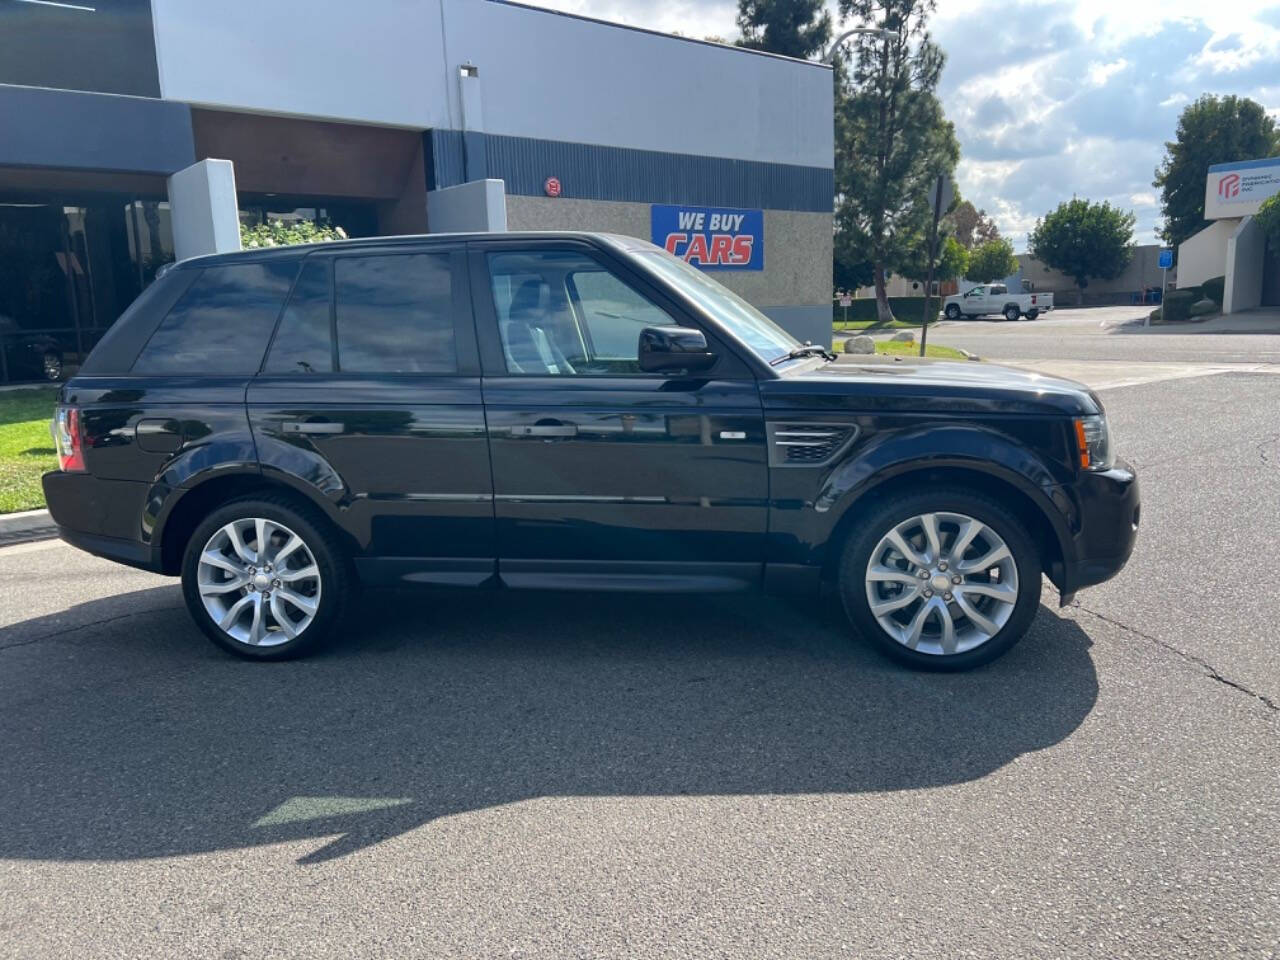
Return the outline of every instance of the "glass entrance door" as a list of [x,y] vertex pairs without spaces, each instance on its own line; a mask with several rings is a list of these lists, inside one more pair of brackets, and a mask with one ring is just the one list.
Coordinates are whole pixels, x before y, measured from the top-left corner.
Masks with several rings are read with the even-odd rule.
[[161,265],[173,259],[167,202],[125,197],[96,197],[90,202],[71,204],[54,200],[0,197],[0,383],[45,379],[58,380],[71,373],[111,324],[153,278]]

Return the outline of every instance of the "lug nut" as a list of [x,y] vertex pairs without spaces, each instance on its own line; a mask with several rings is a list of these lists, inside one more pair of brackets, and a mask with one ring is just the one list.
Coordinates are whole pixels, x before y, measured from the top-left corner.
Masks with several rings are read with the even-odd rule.
[[948,602],[952,601],[953,597],[952,593],[948,592],[944,594],[944,600],[948,601]]
[[933,595],[933,591],[930,589],[926,589],[923,593],[925,598],[931,598]]
[[277,588],[281,587],[281,581],[277,579],[272,581],[272,587]]
[[958,575],[954,575],[952,579],[953,584],[959,585],[962,581],[962,578]]
[[938,566],[939,570],[943,571],[947,570],[947,562],[944,560],[939,562]]
[[918,573],[919,578],[926,581],[929,577],[928,571],[922,569]]

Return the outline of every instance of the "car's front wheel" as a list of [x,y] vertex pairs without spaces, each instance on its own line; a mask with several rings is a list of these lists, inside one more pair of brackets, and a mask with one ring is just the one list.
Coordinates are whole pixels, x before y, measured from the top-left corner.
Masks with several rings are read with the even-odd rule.
[[961,316],[961,310],[959,305],[953,303],[946,306],[944,313],[947,319],[952,320],[958,320]]
[[856,629],[890,657],[919,669],[964,670],[989,662],[1010,649],[1027,630],[1038,608],[1041,588],[1041,564],[1035,544],[1015,515],[987,496],[967,491],[918,491],[886,500],[871,509],[846,544],[839,572],[839,586],[846,611]]
[[184,599],[193,618],[208,637],[225,650],[247,659],[272,660],[292,658],[312,651],[331,637],[340,622],[355,579],[339,544],[322,519],[284,499],[262,496],[233,501],[213,512],[193,533],[185,553],[182,574]]

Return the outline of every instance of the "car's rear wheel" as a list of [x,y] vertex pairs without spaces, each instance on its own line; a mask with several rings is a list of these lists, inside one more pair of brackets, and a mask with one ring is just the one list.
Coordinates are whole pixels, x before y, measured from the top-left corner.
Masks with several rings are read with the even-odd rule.
[[947,319],[956,320],[960,318],[961,314],[961,308],[956,304],[950,304],[946,306],[944,313]]
[[1039,314],[1039,310],[1033,309],[1029,311],[1025,315],[1028,320],[1035,320]]
[[1020,318],[1021,312],[1019,308],[1015,305],[1009,305],[1003,311],[1005,319],[1012,322],[1016,321]]
[[310,652],[329,639],[340,624],[354,581],[347,558],[322,519],[286,500],[265,496],[236,500],[214,511],[193,533],[184,556],[182,575],[184,599],[193,618],[211,640],[234,655],[257,660],[284,660]]
[[988,497],[966,491],[918,491],[882,502],[870,511],[846,544],[839,573],[839,586],[846,611],[854,626],[888,656],[918,669],[964,670],[986,663],[1007,652],[1025,633],[1038,609],[1041,587],[1041,566],[1036,546],[1016,516]]

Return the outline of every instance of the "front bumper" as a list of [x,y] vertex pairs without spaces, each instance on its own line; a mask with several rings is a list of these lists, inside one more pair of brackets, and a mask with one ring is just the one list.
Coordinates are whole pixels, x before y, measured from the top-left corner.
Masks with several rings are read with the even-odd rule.
[[1115,576],[1124,566],[1133,552],[1141,518],[1140,492],[1137,477],[1132,467],[1124,460],[1118,460],[1111,470],[1084,473],[1076,484],[1072,485],[1078,520],[1072,543],[1074,556],[1065,557],[1061,588],[1065,605],[1077,590],[1101,583]]

